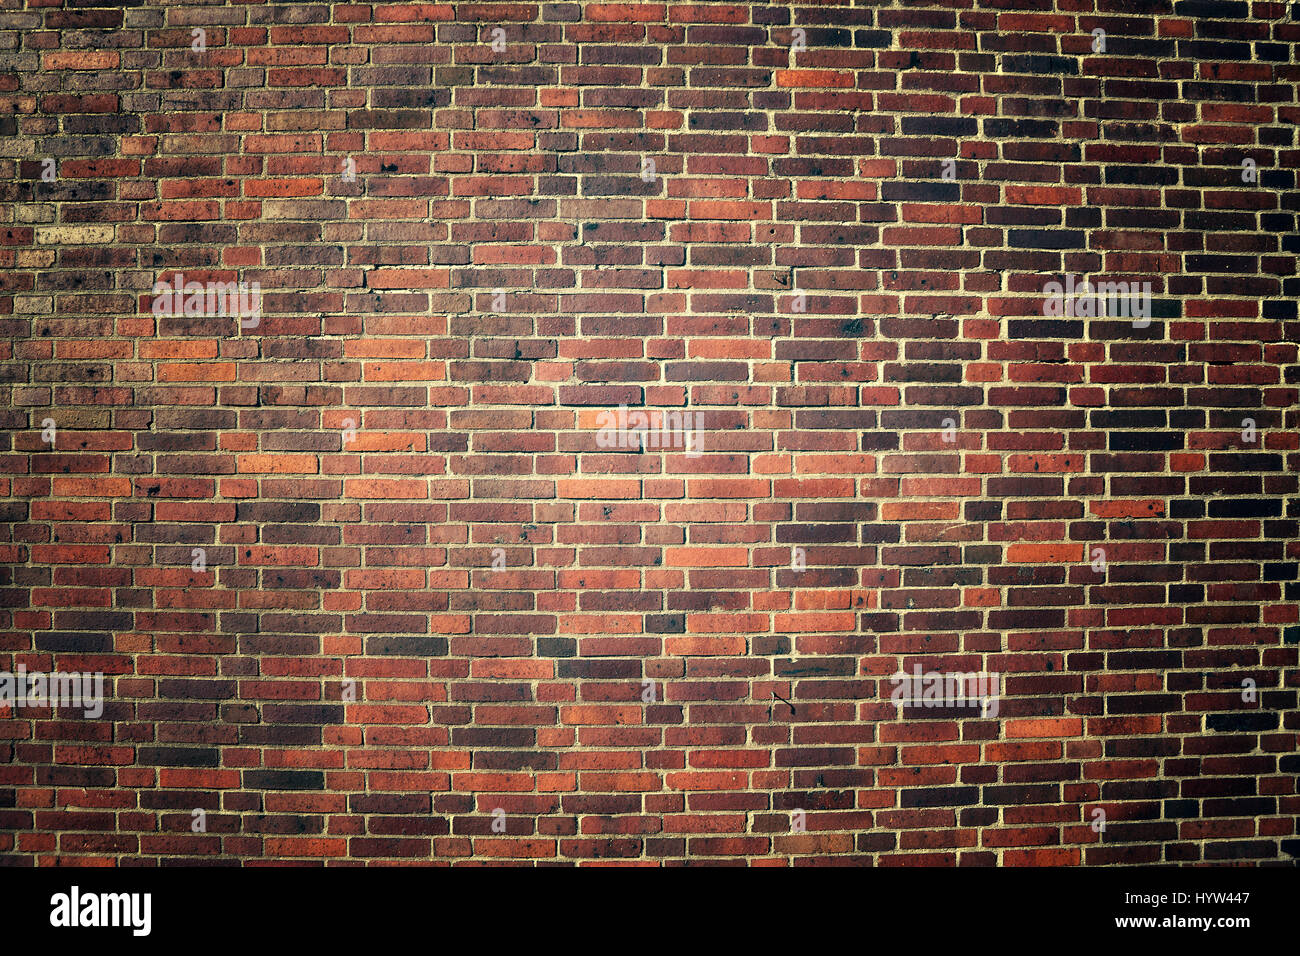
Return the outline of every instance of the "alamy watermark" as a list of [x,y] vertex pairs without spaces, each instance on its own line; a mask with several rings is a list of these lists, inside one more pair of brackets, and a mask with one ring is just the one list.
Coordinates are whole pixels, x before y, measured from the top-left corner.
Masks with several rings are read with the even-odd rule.
[[891,694],[891,702],[912,707],[935,708],[979,707],[982,717],[997,717],[1001,690],[1000,674],[996,672],[922,672],[919,664],[914,666],[912,676],[903,671],[891,678],[895,686]]
[[67,893],[55,893],[50,899],[51,908],[49,923],[54,928],[69,928],[88,927],[97,928],[112,927],[129,928],[136,937],[149,936],[151,931],[152,894],[147,892],[99,893],[81,891],[79,885],[73,885]]
[[595,440],[599,448],[683,449],[688,459],[702,456],[700,432],[703,422],[703,413],[687,411],[629,411],[628,405],[620,405],[617,411],[602,411],[597,418],[598,432]]
[[0,706],[27,707],[55,707],[81,708],[86,718],[99,718],[103,713],[103,692],[104,674],[100,672],[29,672],[21,663],[15,672],[0,672]]
[[1053,281],[1047,283],[1044,287],[1043,315],[1050,317],[1098,317],[1131,318],[1135,328],[1145,328],[1151,324],[1151,282],[1091,282],[1085,277],[1077,284],[1074,275],[1067,275],[1065,284]]
[[185,282],[183,274],[177,272],[171,285],[160,280],[154,284],[152,310],[155,317],[202,316],[216,316],[239,315],[242,327],[246,329],[256,328],[260,323],[261,311],[261,288],[258,282]]

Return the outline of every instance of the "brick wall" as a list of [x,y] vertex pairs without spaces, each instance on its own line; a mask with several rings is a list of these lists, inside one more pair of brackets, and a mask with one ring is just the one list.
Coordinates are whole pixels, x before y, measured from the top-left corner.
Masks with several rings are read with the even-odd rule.
[[0,668],[104,675],[103,710],[0,704],[0,859],[11,864],[196,861],[585,861],[948,864],[1294,863],[1297,841],[1298,624],[1297,95],[1300,15],[1287,3],[1192,0],[923,0],[876,4],[122,3],[7,1],[0,12],[0,368]]

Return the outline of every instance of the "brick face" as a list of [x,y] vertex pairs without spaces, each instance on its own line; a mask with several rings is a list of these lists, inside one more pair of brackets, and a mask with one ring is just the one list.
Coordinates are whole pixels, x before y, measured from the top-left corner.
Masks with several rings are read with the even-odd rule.
[[[0,10],[0,397],[0,671],[103,673],[103,714],[0,702],[0,862],[584,862],[995,865],[1294,862],[1299,857],[1300,609],[1297,16],[1294,4],[1150,0],[1016,9],[1016,4],[483,3],[116,5],[55,1]],[[926,674],[998,677],[993,699],[924,700],[918,681]]]

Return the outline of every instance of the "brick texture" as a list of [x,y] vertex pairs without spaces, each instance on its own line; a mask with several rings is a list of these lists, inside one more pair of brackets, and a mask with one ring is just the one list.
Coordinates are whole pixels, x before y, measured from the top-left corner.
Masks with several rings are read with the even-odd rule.
[[[104,713],[0,705],[0,861],[14,865],[199,861],[1001,865],[1294,863],[1300,851],[1297,318],[1298,6],[1209,0],[912,0],[888,3],[180,3],[11,0],[0,8],[0,669],[105,674]],[[996,710],[892,700],[896,674],[1000,674]]]

